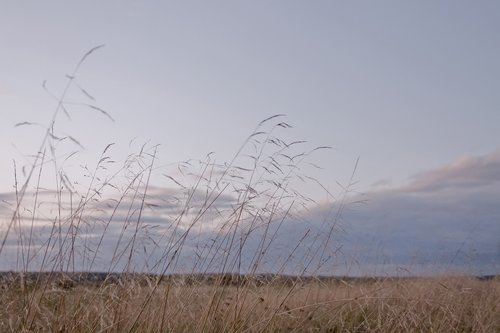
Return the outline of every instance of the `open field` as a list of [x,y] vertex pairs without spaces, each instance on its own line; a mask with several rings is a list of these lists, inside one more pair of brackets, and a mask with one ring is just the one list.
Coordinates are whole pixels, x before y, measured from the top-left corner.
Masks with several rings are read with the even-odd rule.
[[293,332],[500,332],[500,282],[498,278],[481,279],[468,277],[412,278],[358,278],[293,278],[281,276],[260,276],[250,277],[223,275],[158,277],[142,275],[113,275],[106,279],[106,275],[85,275],[77,282],[77,276],[43,275],[34,274],[25,278],[17,274],[4,274],[2,278],[2,294],[0,309],[0,332]]

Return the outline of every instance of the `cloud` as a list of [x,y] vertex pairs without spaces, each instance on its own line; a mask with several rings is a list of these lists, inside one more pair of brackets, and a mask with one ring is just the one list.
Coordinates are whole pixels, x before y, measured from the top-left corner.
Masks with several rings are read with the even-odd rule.
[[[131,253],[134,270],[163,271],[219,271],[223,266],[227,270],[256,271],[270,271],[286,273],[372,275],[421,274],[455,271],[477,274],[499,274],[500,267],[500,152],[495,152],[487,155],[466,157],[443,167],[416,174],[405,185],[389,188],[385,186],[367,193],[346,197],[346,204],[329,203],[303,209],[286,210],[291,201],[280,201],[280,195],[270,199],[268,203],[241,204],[236,195],[222,192],[207,210],[207,189],[193,191],[168,188],[150,187],[143,203],[140,188],[135,198],[133,193],[116,193],[106,199],[90,200],[84,211],[74,211],[66,198],[61,205],[65,218],[61,222],[61,233],[55,219],[58,214],[54,191],[42,191],[39,195],[39,206],[35,224],[31,227],[33,193],[28,193],[22,215],[25,223],[14,228],[2,256],[11,259],[3,261],[1,269],[12,269],[12,265],[19,265],[20,247],[19,234],[24,234],[24,248],[29,233],[33,234],[33,252],[50,248],[49,255],[56,256],[61,242],[66,250],[73,241],[79,269],[108,270],[121,270],[125,268]],[[3,216],[11,214],[15,200],[15,193],[2,193],[0,211]],[[33,258],[32,265],[41,265],[40,258]],[[77,231],[78,236],[74,240],[71,235]]]
[[345,251],[360,261],[360,270],[373,269],[382,274],[397,267],[415,272],[456,270],[476,274],[500,274],[500,151],[482,156],[466,157],[437,169],[419,173],[412,177],[407,185],[367,193],[362,197],[353,198],[354,200],[367,199],[366,205],[346,210],[344,218],[347,222],[347,230],[348,240]]
[[437,169],[419,173],[412,177],[409,185],[400,189],[410,193],[413,192],[433,192],[446,189],[458,189],[465,190],[496,184],[497,186],[500,181],[500,151],[486,155],[478,156],[468,156],[458,160],[453,163]]
[[[157,248],[173,245],[170,240],[183,234],[195,221],[210,222],[214,220],[225,210],[229,210],[234,200],[232,196],[222,193],[208,200],[214,204],[213,208],[205,208],[207,203],[207,193],[201,190],[183,190],[150,186],[143,201],[144,188],[106,196],[93,196],[83,203],[77,195],[70,196],[68,192],[63,193],[62,200],[58,205],[57,192],[52,190],[40,190],[35,197],[35,192],[27,192],[19,213],[19,217],[11,226],[2,257],[11,259],[1,262],[0,269],[18,269],[19,262],[27,262],[28,248],[33,256],[29,258],[31,270],[38,270],[43,264],[40,257],[35,256],[48,250],[48,257],[60,257],[58,251],[62,252],[62,257],[67,257],[74,247],[79,269],[106,270],[110,268],[119,269],[124,267],[123,261],[127,260],[127,251],[137,252],[139,248],[151,253],[147,259],[154,263],[160,259],[163,252]],[[16,193],[0,193],[1,204],[0,209],[1,217],[0,234],[2,238],[7,231],[15,207]],[[145,266],[139,259],[138,266]],[[96,257],[96,265],[93,265],[93,257]],[[97,250],[96,256],[92,253]],[[45,269],[50,268],[45,264]]]

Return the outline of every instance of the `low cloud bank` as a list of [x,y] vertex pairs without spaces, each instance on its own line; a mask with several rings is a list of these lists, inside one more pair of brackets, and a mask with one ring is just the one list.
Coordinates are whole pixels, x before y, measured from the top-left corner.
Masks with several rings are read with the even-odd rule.
[[359,260],[359,269],[374,274],[384,274],[388,271],[408,271],[418,273],[431,273],[455,271],[474,274],[500,274],[500,151],[491,154],[474,157],[466,157],[443,167],[417,174],[411,178],[409,183],[400,187],[367,193],[364,197],[367,201],[366,205],[346,211],[344,217],[347,222],[347,233],[346,252]]
[[[51,204],[56,193],[49,191],[41,192],[38,199],[47,207],[40,209],[32,228],[29,209],[23,210],[23,223],[13,227],[1,257],[0,270],[19,269],[30,255],[30,268],[34,271],[43,265],[45,269],[59,268],[57,262],[44,262],[42,257],[73,256],[73,268],[69,268],[70,260],[64,269],[119,271],[131,266],[134,271],[167,272],[203,272],[218,271],[222,266],[229,270],[250,271],[269,271],[292,274],[404,275],[460,272],[477,275],[500,274],[500,151],[483,156],[467,157],[440,168],[419,173],[409,179],[408,184],[348,197],[346,205],[324,204],[307,211],[292,211],[283,219],[285,211],[276,211],[276,215],[263,211],[261,216],[249,214],[237,225],[225,224],[238,209],[238,200],[233,195],[221,194],[211,208],[205,211],[206,194],[201,191],[183,194],[177,190],[165,188],[150,188],[140,215],[141,203],[130,196],[93,202],[71,225],[67,220],[60,231],[53,217],[56,207]],[[2,193],[0,211],[3,220],[0,231],[4,234],[15,200],[14,193]],[[33,234],[33,244],[27,244],[28,234]],[[63,206],[66,213],[72,209],[66,201]],[[191,198],[188,209],[184,204],[187,195]],[[78,228],[78,239],[70,237]],[[266,225],[267,217],[274,222]],[[201,210],[203,217],[196,220]],[[32,247],[27,255],[27,245]],[[74,254],[67,252],[72,247]]]

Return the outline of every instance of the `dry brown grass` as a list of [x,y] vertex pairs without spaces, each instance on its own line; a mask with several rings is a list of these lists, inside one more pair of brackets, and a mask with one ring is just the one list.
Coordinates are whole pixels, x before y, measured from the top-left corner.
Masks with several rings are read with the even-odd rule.
[[80,284],[48,283],[48,289],[35,290],[33,310],[26,319],[25,292],[18,282],[4,283],[0,307],[0,332],[246,332],[496,332],[500,332],[500,279],[486,281],[465,277],[384,279],[313,279],[305,281],[276,279],[268,281],[261,285],[253,283],[237,285],[217,282],[211,283],[195,280],[188,284],[173,280],[162,282],[156,289],[154,278],[136,278],[100,284]]

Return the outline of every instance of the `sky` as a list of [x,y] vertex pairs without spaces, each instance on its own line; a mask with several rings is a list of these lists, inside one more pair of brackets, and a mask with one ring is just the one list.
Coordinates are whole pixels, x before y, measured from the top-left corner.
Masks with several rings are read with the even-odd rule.
[[[339,206],[331,197],[342,198],[349,187],[338,234],[340,272],[386,274],[402,269],[420,273],[454,269],[482,275],[500,273],[500,104],[500,4],[495,1],[421,1],[417,2],[273,1],[163,1],[90,1],[69,4],[62,1],[26,2],[5,1],[0,12],[0,147],[3,157],[0,166],[0,196],[5,202],[3,230],[8,223],[16,176],[22,184],[24,166],[29,166],[38,149],[58,101],[51,95],[60,96],[76,64],[89,49],[105,44],[85,59],[64,102],[71,120],[62,113],[56,118],[57,135],[77,139],[79,146],[67,139],[56,142],[59,161],[74,181],[85,184],[84,167],[96,165],[107,144],[114,143],[108,151],[115,161],[125,161],[132,152],[158,145],[152,184],[158,193],[170,193],[175,185],[163,170],[188,159],[203,160],[209,152],[216,163],[229,162],[260,121],[276,114],[287,115],[269,121],[284,122],[293,128],[277,128],[276,135],[285,142],[306,141],[299,148],[309,152],[319,146],[333,147],[316,151],[307,157],[318,167],[303,168],[318,181],[297,183],[298,191],[314,198],[319,205],[308,210],[303,219],[321,231],[321,221]],[[308,227],[296,225],[287,229],[283,243],[299,237]],[[234,204],[234,198],[223,197],[222,203]],[[43,186],[53,184],[49,174]],[[163,223],[151,214],[152,223]],[[33,125],[14,126],[27,121]]]

